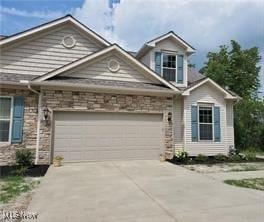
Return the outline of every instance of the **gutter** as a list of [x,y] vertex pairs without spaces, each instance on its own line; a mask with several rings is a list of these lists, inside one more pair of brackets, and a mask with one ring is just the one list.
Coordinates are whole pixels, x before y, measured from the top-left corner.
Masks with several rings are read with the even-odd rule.
[[122,91],[139,94],[142,93],[152,93],[162,95],[170,95],[181,94],[181,92],[175,91],[168,89],[168,90],[148,89],[129,88],[125,87],[113,86],[106,86],[91,84],[70,83],[65,83],[59,82],[61,83],[53,82],[31,82],[31,86],[43,86],[56,87],[54,86],[61,87],[65,87],[81,89],[87,89],[91,90],[107,92],[104,90],[115,91]]
[[36,146],[35,159],[35,165],[39,164],[38,163],[39,157],[39,152],[40,136],[40,131],[41,115],[41,111],[42,97],[42,93],[38,91],[33,89],[31,86],[29,81],[25,80],[21,80],[20,83],[24,83],[27,84],[27,88],[32,92],[38,95],[38,113],[37,130]]

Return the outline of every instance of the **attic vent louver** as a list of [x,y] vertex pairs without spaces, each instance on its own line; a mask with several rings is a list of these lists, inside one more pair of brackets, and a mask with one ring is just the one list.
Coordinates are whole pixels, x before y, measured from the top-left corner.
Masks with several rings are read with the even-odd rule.
[[120,69],[120,65],[118,61],[114,59],[110,59],[108,62],[108,69],[112,72],[116,72]]
[[65,36],[62,41],[63,46],[67,48],[73,48],[76,44],[76,39],[72,36]]

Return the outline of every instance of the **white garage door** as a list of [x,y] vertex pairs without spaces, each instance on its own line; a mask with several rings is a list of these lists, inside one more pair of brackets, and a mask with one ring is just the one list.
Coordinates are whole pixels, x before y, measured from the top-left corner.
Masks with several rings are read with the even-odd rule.
[[162,148],[162,115],[158,114],[138,114],[116,113],[99,113],[77,112],[55,112],[54,117],[54,156],[59,155],[64,157],[65,161],[90,161],[113,160],[144,159],[157,159]]

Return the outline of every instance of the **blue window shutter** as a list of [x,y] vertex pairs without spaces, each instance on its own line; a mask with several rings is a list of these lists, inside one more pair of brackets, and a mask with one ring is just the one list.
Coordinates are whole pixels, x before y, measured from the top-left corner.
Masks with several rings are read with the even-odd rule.
[[197,106],[192,106],[191,109],[191,118],[192,134],[192,141],[198,141],[198,110]]
[[183,57],[184,59],[183,55],[178,55],[177,58],[177,83],[182,84],[183,82],[183,71],[184,61]]
[[155,52],[155,72],[159,74],[160,76],[161,74],[161,52]]
[[220,142],[221,140],[221,135],[220,120],[220,107],[216,107],[218,106],[214,107],[214,138],[216,142]]
[[12,132],[11,143],[20,143],[22,142],[23,132],[24,112],[24,98],[20,96],[15,96],[14,98],[13,113],[12,128]]

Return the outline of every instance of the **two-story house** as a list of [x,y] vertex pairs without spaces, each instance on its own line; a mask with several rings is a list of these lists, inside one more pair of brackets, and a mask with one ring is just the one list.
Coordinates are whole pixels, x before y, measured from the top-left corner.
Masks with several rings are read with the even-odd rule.
[[174,33],[170,32],[145,43],[136,54],[130,53],[115,44],[110,43],[69,15],[0,40],[1,53],[0,100],[0,164],[6,164],[12,162],[16,149],[24,148],[31,149],[35,154],[35,164],[50,164],[54,156],[59,155],[70,161],[126,160],[133,159],[158,159],[161,154],[168,159],[172,158],[177,149],[184,149],[192,156],[200,154],[208,155],[227,154],[230,148],[234,146],[233,117],[233,104],[237,100],[237,96],[223,88],[210,79],[200,74],[192,68],[188,68],[188,57],[195,52],[194,48]]

